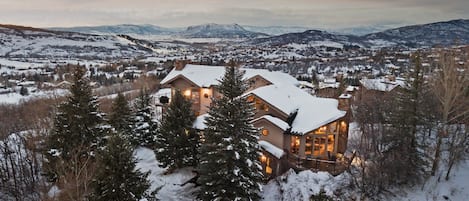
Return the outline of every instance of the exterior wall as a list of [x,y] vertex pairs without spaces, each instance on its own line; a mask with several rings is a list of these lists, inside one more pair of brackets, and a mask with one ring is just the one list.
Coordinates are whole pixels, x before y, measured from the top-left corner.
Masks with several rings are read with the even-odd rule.
[[283,148],[284,146],[284,131],[272,124],[268,121],[262,119],[254,123],[254,126],[258,128],[265,129],[267,129],[269,132],[270,133],[266,136],[261,134],[259,140],[263,140],[268,142],[280,148]]
[[[346,144],[347,140],[345,135],[340,131],[340,124],[343,121],[346,129],[348,126],[345,121],[342,120],[342,121],[338,120],[321,127],[318,129],[307,134],[302,136],[298,136],[300,141],[299,148],[297,155],[301,158],[309,157],[310,158],[315,158],[328,159],[338,153],[343,153],[346,148]],[[290,153],[295,152],[290,149]],[[292,136],[293,139],[296,136]]]
[[337,97],[338,90],[337,88],[333,88],[329,87],[327,88],[319,89],[316,91],[316,95],[319,97],[328,98],[333,98]]
[[199,115],[204,114],[208,112],[211,101],[211,99],[213,96],[213,87],[209,87],[211,88],[200,88],[200,108]]
[[184,79],[177,79],[172,82],[171,83],[172,89],[181,89],[179,90],[184,91],[186,89],[196,87],[196,86]]
[[[192,103],[193,103],[192,108],[192,109],[196,114],[197,115],[201,114],[201,97],[200,93],[201,89],[188,81],[184,79],[180,78],[175,80],[171,83],[172,89],[172,94],[173,96],[176,91],[176,89],[179,89],[184,96],[191,99]],[[190,90],[190,93],[186,92]]]
[[348,119],[342,118],[344,119],[339,120],[339,134],[337,148],[337,153],[341,153],[341,154],[345,153],[346,149],[347,149],[348,137],[349,127],[349,123]]
[[254,102],[256,109],[254,118],[258,118],[264,115],[270,115],[274,117],[276,117],[284,121],[286,121],[286,120],[288,116],[274,107],[268,103],[267,103],[253,95],[252,95],[248,97],[248,101],[250,99],[252,99]]
[[273,84],[266,80],[262,77],[258,75],[247,80],[247,83],[249,83],[249,89],[248,87],[247,92],[258,88],[261,87],[266,86],[271,84]]
[[263,173],[264,173],[264,178],[268,180],[272,179],[284,173],[291,168],[291,164],[290,164],[285,156],[279,159],[269,153],[269,152],[263,150],[261,151],[262,155],[260,159],[261,164]]

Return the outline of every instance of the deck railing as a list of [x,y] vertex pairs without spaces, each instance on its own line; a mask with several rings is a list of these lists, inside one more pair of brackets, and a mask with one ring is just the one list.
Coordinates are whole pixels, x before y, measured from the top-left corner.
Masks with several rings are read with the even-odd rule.
[[288,154],[288,160],[292,166],[296,167],[297,169],[302,170],[309,169],[316,172],[319,171],[326,171],[332,174],[333,175],[337,175],[341,173],[346,170],[346,166],[347,164],[345,160],[346,159],[341,158],[337,159],[338,158],[334,158],[334,160],[329,160],[317,158],[305,157],[299,157],[298,155],[292,154]]

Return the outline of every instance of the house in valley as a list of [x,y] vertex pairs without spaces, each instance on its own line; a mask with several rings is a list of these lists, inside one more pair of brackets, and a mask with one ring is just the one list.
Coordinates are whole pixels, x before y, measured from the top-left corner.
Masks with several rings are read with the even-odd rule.
[[[260,159],[266,174],[274,176],[282,173],[290,168],[299,169],[320,168],[319,162],[335,163],[346,150],[348,134],[348,97],[341,99],[319,98],[311,95],[298,87],[299,83],[296,79],[286,73],[270,71],[262,69],[240,69],[245,72],[244,78],[250,86],[244,95],[247,100],[253,102],[256,108],[255,118],[252,123],[261,130],[259,142],[263,154]],[[175,68],[162,80],[160,84],[170,87],[173,95],[176,90],[180,90],[187,98],[191,99],[193,104],[192,108],[198,116],[193,126],[202,131],[205,127],[204,122],[212,98],[216,98],[221,96],[217,89],[218,79],[222,78],[225,72],[225,67],[186,64],[181,62],[177,62]]]

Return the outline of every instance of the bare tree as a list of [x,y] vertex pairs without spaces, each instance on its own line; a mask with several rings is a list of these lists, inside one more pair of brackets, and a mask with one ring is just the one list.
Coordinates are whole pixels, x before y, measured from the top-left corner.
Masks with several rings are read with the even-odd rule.
[[452,168],[462,157],[463,151],[468,142],[467,129],[462,128],[458,129],[453,128],[464,124],[467,128],[469,117],[469,66],[467,58],[467,51],[457,52],[454,50],[440,52],[438,67],[432,81],[433,92],[438,100],[438,107],[440,115],[440,123],[438,130],[435,152],[431,174],[435,175],[441,159],[442,146],[444,139],[442,138],[447,138],[448,152],[449,150],[448,167],[446,177],[448,180]]
[[38,200],[40,196],[40,192],[42,183],[42,179],[40,173],[41,163],[40,155],[36,148],[37,143],[33,139],[29,139],[30,133],[23,133],[18,134],[16,133],[11,135],[0,142],[0,196],[6,196],[6,198],[0,197],[3,200],[9,200],[9,199],[18,201],[27,200]]

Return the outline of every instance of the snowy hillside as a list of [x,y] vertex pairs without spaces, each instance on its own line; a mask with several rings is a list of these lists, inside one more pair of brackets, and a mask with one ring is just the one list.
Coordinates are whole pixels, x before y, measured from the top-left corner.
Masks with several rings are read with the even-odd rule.
[[298,26],[258,26],[242,25],[243,28],[249,31],[263,33],[275,36],[276,35],[280,35],[288,33],[292,33],[303,32],[310,29],[310,28]]
[[68,28],[62,27],[58,27],[46,28],[49,30],[64,31],[84,33],[90,34],[111,35],[123,34],[136,35],[169,35],[182,30],[181,28],[167,28],[146,24],[142,25],[124,24],[119,25],[95,26],[70,27]]
[[114,36],[93,35],[69,32],[52,31],[27,27],[7,25],[0,25],[0,57],[17,57],[42,58],[46,57],[59,58],[105,58],[132,57],[146,53],[150,50],[134,44],[124,39]]
[[267,38],[261,38],[252,40],[248,43],[252,44],[256,44],[268,46],[273,45],[277,46],[280,45],[284,45],[293,43],[298,44],[311,44],[330,43],[334,43],[338,44],[345,45],[355,44],[360,42],[360,38],[356,36],[348,35],[339,35],[330,33],[325,31],[315,30],[310,30],[299,33],[292,33],[284,34],[279,36],[275,36]]
[[254,38],[258,37],[267,36],[267,34],[260,33],[248,31],[239,25],[237,24],[221,24],[209,23],[211,24],[206,24],[194,26],[190,26],[184,31],[179,33],[180,36],[191,38]]
[[[348,188],[352,178],[347,172],[334,177],[326,172],[313,172],[308,170],[296,173],[291,169],[282,176],[270,181],[263,186],[262,201],[274,201],[278,200],[299,201],[308,200],[313,195],[317,195],[322,191],[327,195],[342,200],[353,197],[360,197],[354,190]],[[165,174],[165,169],[158,167],[158,163],[152,150],[145,148],[138,148],[135,152],[135,157],[139,160],[137,167],[143,172],[151,171],[148,178],[151,183],[151,191],[160,189],[157,194],[157,198],[164,200],[193,200],[195,196],[191,194],[196,190],[193,183],[184,184],[196,175],[189,169],[182,169],[170,174]],[[419,186],[409,189],[393,189],[398,192],[395,196],[387,197],[386,200],[418,201],[437,200],[445,200],[462,201],[469,197],[469,182],[466,181],[469,176],[469,161],[467,161],[455,169],[452,180],[448,181],[441,180],[439,183],[436,178],[432,178],[427,182],[425,186]]]
[[351,44],[366,47],[381,47],[396,46],[417,47],[439,45],[466,44],[469,43],[469,20],[451,20],[453,21],[431,23],[431,24],[416,25],[397,28],[369,34],[361,36],[336,34],[318,30],[312,30],[296,33],[289,33],[281,35],[251,40],[249,43],[259,45],[283,45],[291,43],[304,44],[308,44],[326,41],[347,45]]
[[453,20],[451,21],[441,22],[419,25],[407,26],[383,31],[366,35],[363,38],[364,42],[373,44],[376,41],[387,41],[392,43],[405,45],[413,47],[438,45],[439,44],[446,45],[459,43],[460,44],[465,44],[469,43],[469,20]]

